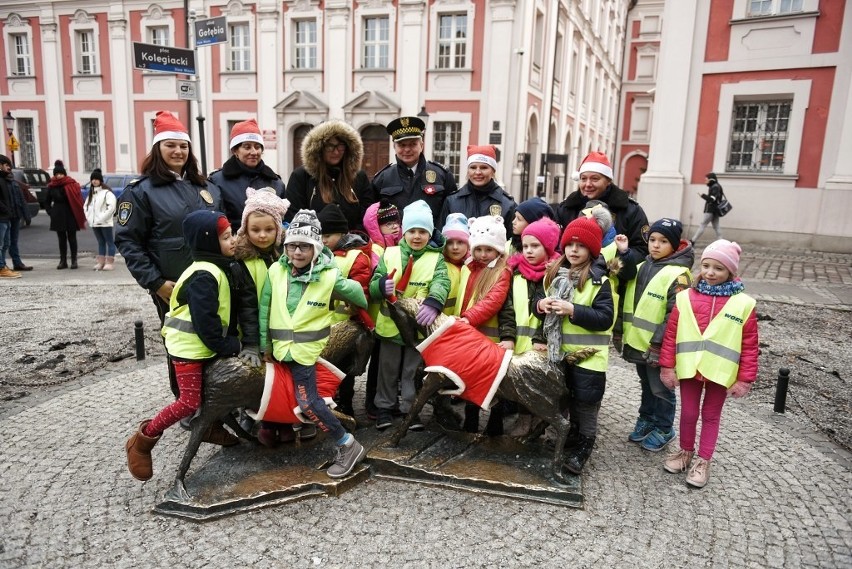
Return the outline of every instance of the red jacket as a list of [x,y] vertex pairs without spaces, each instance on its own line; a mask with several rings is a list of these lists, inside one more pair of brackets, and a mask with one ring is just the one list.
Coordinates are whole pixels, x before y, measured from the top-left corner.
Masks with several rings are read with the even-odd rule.
[[372,241],[364,234],[360,232],[354,231],[343,236],[337,247],[332,253],[336,256],[346,256],[350,250],[355,249],[360,250],[362,253],[357,255],[354,261],[347,278],[354,280],[361,285],[366,297],[369,298],[369,285],[373,274],[371,257],[372,253]]
[[[461,312],[460,316],[467,319],[472,327],[478,328],[483,325],[491,318],[497,314],[503,306],[509,293],[511,285],[511,271],[506,266],[501,273],[500,278],[485,296],[468,309]],[[461,307],[467,306],[476,283],[485,265],[476,261],[471,261],[467,266],[471,273],[468,279],[464,297]]]
[[[745,382],[753,382],[757,379],[758,367],[758,330],[756,313],[753,309],[743,327],[742,345],[737,380]],[[706,328],[712,320],[722,309],[730,297],[724,296],[713,296],[700,293],[692,287],[689,291],[689,298],[699,329],[703,333]],[[676,304],[669,317],[661,350],[659,361],[661,367],[674,368],[675,364],[676,334],[679,317],[679,311]]]

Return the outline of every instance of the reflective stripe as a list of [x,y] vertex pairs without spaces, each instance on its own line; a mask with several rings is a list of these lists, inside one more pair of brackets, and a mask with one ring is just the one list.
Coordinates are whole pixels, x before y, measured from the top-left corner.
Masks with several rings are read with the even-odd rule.
[[623,312],[623,322],[626,323],[632,323],[633,319],[633,317],[632,313],[627,312]]
[[455,307],[457,298],[450,298],[452,299],[448,299],[444,306],[444,309]]
[[605,346],[609,345],[610,338],[609,334],[605,335],[581,334],[565,334],[563,333],[561,338],[563,344],[591,346],[596,346],[600,345]]
[[714,354],[733,363],[738,364],[740,359],[740,352],[731,349],[725,346],[711,340],[704,340],[702,341],[697,341],[681,342],[676,345],[676,354],[689,353],[704,351]]
[[633,317],[632,314],[630,320],[634,327],[651,332],[655,332],[659,324],[648,320],[637,317]]
[[533,327],[525,326],[518,326],[516,329],[516,333],[518,336],[533,337],[536,333],[538,329]]
[[307,342],[318,341],[328,337],[330,333],[330,327],[325,328],[317,331],[301,332],[294,332],[293,330],[279,329],[269,329],[270,339],[289,342]]
[[164,320],[164,327],[169,327],[183,332],[195,334],[195,331],[191,321],[187,321],[183,320],[173,317],[166,316]]
[[477,329],[486,336],[492,338],[498,337],[498,329],[492,327],[482,326]]

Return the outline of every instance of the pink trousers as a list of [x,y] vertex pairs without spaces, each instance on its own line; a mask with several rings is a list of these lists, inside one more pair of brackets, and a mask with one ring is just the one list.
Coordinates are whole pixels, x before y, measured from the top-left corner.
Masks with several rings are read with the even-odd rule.
[[694,379],[682,379],[680,383],[680,403],[681,407],[680,428],[680,444],[682,449],[688,451],[695,451],[695,446],[698,417],[701,416],[702,426],[698,455],[705,460],[710,460],[713,455],[719,434],[721,414],[727,395],[727,390],[722,386],[716,383]]

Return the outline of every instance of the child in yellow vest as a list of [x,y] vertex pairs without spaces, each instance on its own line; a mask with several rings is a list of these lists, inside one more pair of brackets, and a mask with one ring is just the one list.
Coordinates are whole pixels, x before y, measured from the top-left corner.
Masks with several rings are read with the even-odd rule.
[[[187,214],[182,224],[185,239],[192,252],[193,262],[182,274],[175,285],[162,331],[166,348],[173,361],[179,390],[179,398],[161,410],[153,419],[141,422],[137,432],[129,438],[125,446],[130,474],[138,480],[147,480],[153,477],[151,451],[165,430],[182,419],[193,415],[200,408],[204,365],[217,357],[239,356],[253,364],[259,364],[258,342],[257,300],[253,290],[242,278],[242,272],[233,268],[234,241],[230,224],[223,213],[201,210]],[[239,442],[219,424],[208,431],[204,441],[229,446]],[[243,328],[243,344],[238,337],[238,326]]]
[[694,252],[690,243],[681,239],[682,225],[679,220],[664,218],[653,223],[649,228],[648,241],[649,253],[644,262],[639,265],[636,278],[628,283],[624,299],[623,346],[623,359],[636,365],[641,387],[641,400],[638,417],[634,429],[628,436],[628,440],[639,443],[643,449],[653,452],[661,451],[675,436],[673,422],[675,417],[676,395],[661,382],[658,360],[667,320],[675,302],[675,295],[690,286],[692,279],[690,269],[694,262]]
[[[393,296],[396,292],[399,296],[423,300],[415,319],[419,325],[425,327],[431,325],[443,308],[449,293],[450,284],[441,246],[432,241],[434,226],[432,211],[424,200],[418,200],[404,208],[402,220],[403,239],[398,246],[386,248],[375,272],[370,287],[371,297],[376,300]],[[399,410],[404,414],[409,411],[416,394],[415,377],[423,360],[416,348],[403,345],[399,331],[389,316],[382,311],[376,319],[376,335],[381,344],[381,354],[376,394],[374,399],[377,410],[376,429],[383,430],[393,425],[392,415],[400,392]],[[410,425],[410,430],[423,430],[425,426],[418,416]]]
[[457,298],[462,269],[469,257],[470,250],[469,243],[470,238],[467,217],[461,213],[452,213],[447,216],[442,232],[444,239],[444,245],[443,252],[446,263],[448,275],[450,282],[450,291],[446,302],[444,306],[443,313],[447,315],[455,315]]
[[[727,396],[740,397],[747,395],[758,375],[759,338],[754,299],[743,292],[745,286],[737,276],[741,250],[737,243],[721,239],[709,245],[702,253],[699,278],[695,286],[678,294],[675,307],[669,318],[660,355],[661,379],[671,390],[679,386],[681,395],[680,450],[665,459],[664,470],[673,473],[688,471],[686,484],[698,488],[706,486],[710,465],[718,437],[722,409]],[[700,415],[702,425],[699,449],[695,457],[696,426]]]
[[304,415],[320,429],[328,433],[337,446],[337,453],[326,474],[333,478],[348,476],[366,454],[366,449],[347,432],[318,394],[316,376],[316,363],[329,337],[333,312],[329,309],[334,298],[366,309],[366,300],[359,284],[342,276],[335,264],[331,252],[322,245],[320,224],[313,210],[303,210],[296,213],[291,222],[285,238],[285,254],[269,270],[260,301],[260,340],[265,352],[265,359],[285,362],[292,374],[296,400]]
[[[580,474],[593,449],[597,433],[598,417],[606,384],[610,335],[614,320],[614,309],[610,284],[603,264],[595,262],[601,250],[602,232],[594,220],[582,216],[569,223],[564,230],[560,243],[564,252],[559,261],[551,264],[544,277],[543,289],[548,296],[536,299],[535,314],[545,320],[550,314],[561,319],[560,355],[585,348],[596,348],[598,352],[575,365],[563,365],[569,393],[567,411],[577,438],[572,438],[565,461],[566,468],[573,473]],[[564,299],[552,292],[552,285],[563,278],[572,284],[570,299]],[[548,334],[548,342],[554,341]]]

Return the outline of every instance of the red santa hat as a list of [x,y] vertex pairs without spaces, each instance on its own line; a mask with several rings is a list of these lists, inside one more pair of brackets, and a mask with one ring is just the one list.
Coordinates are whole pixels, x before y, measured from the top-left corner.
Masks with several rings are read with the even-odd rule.
[[187,128],[173,115],[168,111],[157,111],[154,123],[154,136],[152,145],[164,140],[170,139],[181,140],[190,142],[190,139]]
[[248,120],[237,123],[231,128],[229,149],[231,149],[245,142],[255,142],[263,146],[263,139],[258,125],[255,119],[248,119]]
[[586,172],[596,172],[612,180],[613,178],[613,171],[609,160],[605,154],[598,152],[590,152],[584,159],[577,170],[572,176],[575,181],[579,180],[580,175]]
[[468,145],[467,149],[468,157],[467,165],[469,166],[474,163],[483,163],[488,165],[496,171],[497,167],[496,154],[494,146],[488,145],[480,146],[472,145]]

